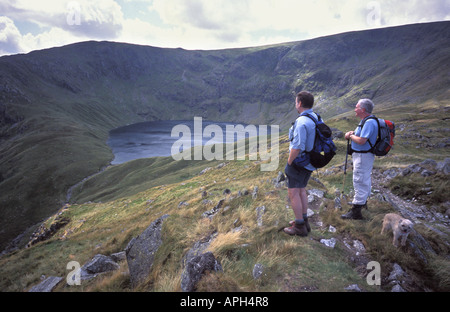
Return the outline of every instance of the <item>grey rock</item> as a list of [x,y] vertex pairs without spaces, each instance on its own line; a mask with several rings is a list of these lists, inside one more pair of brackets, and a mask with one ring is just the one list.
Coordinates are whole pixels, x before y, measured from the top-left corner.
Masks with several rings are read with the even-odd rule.
[[336,128],[331,128],[332,132],[332,138],[335,139],[342,138],[344,137],[344,133],[340,130]]
[[420,172],[423,168],[419,165],[418,164],[414,164],[407,167],[412,171],[410,172],[416,173]]
[[437,163],[436,167],[436,171],[437,170],[447,175],[450,173],[450,158],[447,158],[442,162]]
[[95,255],[93,259],[92,259],[81,268],[81,269],[83,273],[83,270],[90,274],[97,274],[101,273],[115,270],[119,269],[119,266],[111,257],[99,254]]
[[203,276],[207,271],[214,272],[222,272],[223,270],[221,264],[219,263],[211,252],[207,252],[199,256],[194,257],[188,261],[184,270],[181,277],[181,287],[182,291],[187,292],[191,292],[196,290],[197,284]]
[[400,172],[395,168],[390,168],[392,169],[385,170],[383,174],[385,175],[385,178],[389,180],[394,178],[400,174],[402,172]]
[[393,286],[391,290],[391,292],[406,292],[406,290],[405,290],[398,284],[397,284]]
[[256,263],[253,269],[253,271],[252,273],[255,280],[260,278],[262,275],[264,271],[264,266],[262,264],[258,263]]
[[324,192],[320,190],[316,189],[312,189],[307,191],[309,195],[312,195],[320,199],[322,199],[324,196]]
[[388,279],[390,281],[398,280],[402,278],[405,274],[405,273],[401,267],[396,263],[394,263],[393,268],[393,270],[391,271],[389,276]]
[[222,206],[225,201],[225,199],[221,199],[215,207],[210,210],[207,211],[202,214],[202,217],[206,218],[207,217],[211,219],[214,217]]
[[437,162],[435,160],[431,159],[426,159],[421,163],[420,164],[420,165],[427,166],[435,167],[437,166]]
[[402,176],[406,176],[410,174],[412,171],[408,166],[407,168],[405,168],[401,170],[401,174]]
[[334,201],[335,203],[335,209],[342,209],[342,207],[341,200],[339,196],[337,196]]
[[115,253],[110,255],[110,256],[115,262],[119,262],[125,260],[126,260],[126,255],[125,251],[120,251],[122,252]]
[[276,183],[278,183],[286,180],[286,178],[284,174],[282,174],[284,173],[280,171],[278,174],[277,178],[276,179]]
[[353,284],[351,285],[350,285],[344,288],[345,290],[349,291],[358,292],[362,292],[362,291],[357,284]]
[[263,226],[263,222],[262,218],[266,210],[265,206],[261,206],[256,208],[257,220],[257,224],[259,227]]
[[210,167],[208,167],[204,169],[198,174],[202,175],[206,173],[208,171],[214,168]]
[[363,253],[366,251],[364,244],[361,241],[357,240],[353,240],[353,247],[358,251],[356,252]]
[[332,238],[328,239],[321,239],[320,242],[321,243],[328,247],[333,248],[335,247],[336,243],[337,242],[335,238]]
[[437,174],[436,173],[436,172],[425,169],[421,172],[421,176],[425,177],[429,176]]
[[130,274],[130,281],[133,288],[146,279],[152,268],[155,254],[161,245],[162,244],[161,231],[164,219],[170,216],[166,214],[156,220],[140,235],[130,241],[125,251]]
[[30,292],[51,292],[59,283],[63,279],[62,277],[58,277],[50,276],[43,281],[37,285],[32,287],[29,291]]
[[218,233],[216,232],[201,240],[197,241],[194,245],[186,254],[183,259],[183,267],[185,267],[188,262],[195,257],[196,257],[204,253],[204,252],[209,246],[213,240],[217,237]]
[[255,186],[253,191],[252,194],[252,198],[255,199],[257,198],[258,188],[258,186]]

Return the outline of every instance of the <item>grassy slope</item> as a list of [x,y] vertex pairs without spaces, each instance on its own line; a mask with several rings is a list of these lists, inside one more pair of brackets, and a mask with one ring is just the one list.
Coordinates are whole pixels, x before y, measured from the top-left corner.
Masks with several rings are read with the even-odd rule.
[[[415,229],[432,243],[439,254],[435,257],[429,256],[429,265],[419,262],[411,249],[395,250],[379,232],[383,215],[394,210],[388,203],[370,199],[371,210],[363,212],[367,220],[360,222],[345,222],[339,219],[340,211],[334,210],[334,193],[342,187],[342,170],[326,177],[319,172],[320,185],[312,179],[308,187],[326,191],[326,198],[320,205],[313,208],[324,224],[323,228],[313,224],[313,231],[307,239],[287,236],[277,230],[293,218],[291,210],[287,208],[287,189],[275,188],[271,181],[279,171],[261,173],[258,161],[232,161],[218,169],[215,162],[198,161],[194,163],[191,172],[185,173],[184,164],[178,164],[180,171],[170,168],[171,175],[162,185],[150,187],[152,177],[159,178],[167,173],[167,166],[178,166],[165,159],[147,159],[117,166],[97,176],[95,183],[101,185],[122,172],[132,183],[123,182],[121,188],[98,196],[112,196],[117,198],[99,203],[73,204],[62,214],[72,221],[46,241],[4,257],[0,261],[0,275],[4,277],[0,285],[1,291],[23,291],[37,283],[41,275],[67,276],[66,265],[69,261],[76,260],[82,264],[98,253],[109,254],[123,250],[133,236],[138,235],[154,220],[166,213],[170,215],[163,227],[163,245],[158,251],[153,270],[147,282],[134,291],[180,291],[181,262],[184,255],[197,241],[215,232],[219,234],[210,248],[225,269],[223,274],[211,275],[201,281],[199,289],[213,291],[300,291],[310,289],[318,291],[341,291],[350,284],[357,284],[366,291],[388,290],[386,283],[380,288],[367,285],[364,276],[357,273],[365,270],[353,264],[341,242],[333,250],[321,244],[317,240],[336,236],[327,231],[330,224],[338,228],[339,235],[361,240],[365,244],[369,258],[382,264],[382,277],[386,278],[391,264],[395,262],[419,277],[425,287],[434,290],[448,290],[448,248],[425,227],[418,225]],[[441,160],[448,155],[448,147],[440,150],[415,147],[425,142],[420,140],[412,141],[403,135],[411,128],[424,135],[430,130],[437,131],[448,122],[441,117],[448,114],[450,103],[430,101],[421,105],[421,112],[412,120],[396,109],[377,111],[377,114],[396,121],[398,129],[405,128],[397,132],[395,149],[385,158],[377,158],[376,167],[404,166],[431,157],[436,160]],[[126,261],[120,270],[83,284],[77,288],[60,285],[57,291],[130,291]],[[344,130],[354,127],[356,119],[348,114],[329,121],[330,125]],[[219,212],[211,221],[201,217],[202,213],[210,209],[223,197],[229,210]],[[337,140],[338,154],[328,167],[332,168],[343,164],[345,144],[344,140]],[[253,265],[262,263],[267,269],[264,278],[254,281],[252,275]],[[237,197],[237,192],[246,188],[250,193],[256,185],[260,188],[256,200],[249,195]],[[282,171],[287,157],[287,142],[280,145],[281,157],[278,170]],[[262,227],[257,226],[255,208],[266,206]],[[233,232],[236,219],[245,231]],[[210,204],[204,204],[201,193],[207,191]],[[231,197],[221,194],[226,187],[232,191]],[[197,174],[206,167],[214,168],[201,175]],[[145,190],[137,193],[139,182]],[[351,173],[346,184],[351,188]],[[425,123],[433,126],[425,128],[419,127]],[[161,174],[151,165],[157,165]],[[184,200],[188,205],[178,206]]]

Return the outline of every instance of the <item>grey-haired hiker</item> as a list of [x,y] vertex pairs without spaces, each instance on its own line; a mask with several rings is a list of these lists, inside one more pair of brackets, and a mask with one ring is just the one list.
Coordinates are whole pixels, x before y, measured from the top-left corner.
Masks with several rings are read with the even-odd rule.
[[[375,104],[369,99],[360,99],[356,105],[355,110],[354,110],[357,117],[361,119],[361,121],[355,131],[350,131],[345,134],[345,138],[351,141],[351,151],[347,151],[352,154],[353,164],[353,183],[355,194],[352,203],[352,207],[349,212],[348,212],[340,217],[344,219],[363,219],[361,211],[363,207],[367,207],[367,198],[369,197],[371,190],[371,176],[375,155],[370,152],[371,148],[369,140],[373,146],[376,141],[378,133],[378,125],[376,120],[372,119],[368,119],[364,124],[364,122],[372,113]],[[365,127],[360,127],[363,122]]]

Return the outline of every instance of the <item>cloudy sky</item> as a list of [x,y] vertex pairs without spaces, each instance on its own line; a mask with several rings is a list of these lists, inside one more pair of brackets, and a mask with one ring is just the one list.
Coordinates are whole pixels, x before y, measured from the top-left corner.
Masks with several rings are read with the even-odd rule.
[[0,0],[0,55],[21,53],[88,40],[104,40],[173,48],[180,47],[187,49],[217,49],[254,46],[302,40],[349,31],[415,23],[450,20],[450,0],[320,0],[124,0]]

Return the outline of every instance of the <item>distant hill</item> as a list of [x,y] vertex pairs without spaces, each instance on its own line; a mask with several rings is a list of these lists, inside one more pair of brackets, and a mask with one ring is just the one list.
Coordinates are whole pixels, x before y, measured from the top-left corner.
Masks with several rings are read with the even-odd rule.
[[449,99],[450,73],[450,22],[440,22],[347,33],[310,40],[260,47],[211,51],[189,51],[181,49],[168,49],[109,42],[85,42],[18,55],[0,57],[0,250],[4,248],[7,242],[61,207],[70,187],[108,164],[113,156],[106,143],[109,130],[126,124],[146,120],[185,119],[200,116],[211,120],[253,123],[279,124],[285,129],[296,116],[293,108],[294,94],[301,90],[309,90],[316,95],[316,110],[325,118],[330,118],[353,109],[358,98],[365,97],[374,99],[380,108],[420,104],[428,100],[439,101]]

